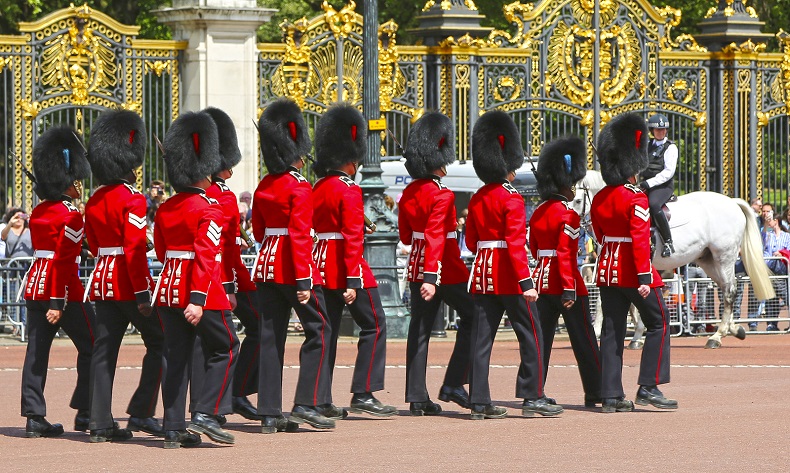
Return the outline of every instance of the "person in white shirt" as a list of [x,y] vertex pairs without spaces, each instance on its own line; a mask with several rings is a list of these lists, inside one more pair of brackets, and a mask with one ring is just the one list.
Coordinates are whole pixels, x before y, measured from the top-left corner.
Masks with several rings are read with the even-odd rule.
[[662,210],[662,206],[670,199],[674,191],[674,179],[679,153],[678,147],[671,141],[667,137],[669,121],[665,115],[655,114],[648,119],[648,127],[654,137],[648,144],[649,165],[640,175],[640,187],[648,194],[650,213],[651,217],[661,236],[664,243],[661,255],[668,258],[674,251],[668,220]]

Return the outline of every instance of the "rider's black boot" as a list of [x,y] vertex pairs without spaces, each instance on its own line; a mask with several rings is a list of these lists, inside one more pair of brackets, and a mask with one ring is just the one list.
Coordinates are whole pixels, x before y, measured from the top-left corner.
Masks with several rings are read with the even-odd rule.
[[666,258],[667,257],[671,256],[672,253],[674,253],[674,249],[671,238],[670,240],[665,241],[661,255]]

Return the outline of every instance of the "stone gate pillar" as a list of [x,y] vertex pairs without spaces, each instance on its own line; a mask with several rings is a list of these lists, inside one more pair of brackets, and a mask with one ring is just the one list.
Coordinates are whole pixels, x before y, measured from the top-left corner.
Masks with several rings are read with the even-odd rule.
[[268,22],[277,10],[257,7],[256,0],[173,0],[173,7],[153,11],[159,21],[172,27],[174,39],[189,42],[181,62],[182,79],[181,111],[197,111],[209,106],[214,106],[223,110],[231,117],[236,126],[242,158],[228,184],[237,195],[244,190],[254,191],[259,181],[258,136],[253,120],[257,120],[257,43],[256,30],[262,24]]

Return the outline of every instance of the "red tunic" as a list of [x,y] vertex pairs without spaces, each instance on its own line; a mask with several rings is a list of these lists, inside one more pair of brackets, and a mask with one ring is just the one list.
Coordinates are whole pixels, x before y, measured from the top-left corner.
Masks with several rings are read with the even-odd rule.
[[223,265],[225,273],[226,282],[231,281],[230,288],[226,288],[226,293],[229,289],[233,292],[255,291],[256,287],[251,279],[249,271],[241,257],[241,243],[240,218],[236,196],[222,180],[217,180],[206,190],[206,194],[219,202],[227,219],[226,228],[223,229]]
[[99,300],[134,301],[141,303],[150,302],[153,286],[146,255],[146,198],[130,184],[124,182],[99,187],[87,203],[85,209],[85,235],[91,251],[97,257],[95,270],[91,276],[89,289],[86,295],[94,301]]
[[510,183],[491,183],[480,188],[473,196],[469,204],[466,233],[466,243],[468,248],[476,254],[469,286],[470,293],[493,294],[520,294],[534,287],[528,264],[526,245],[526,217],[524,200]]
[[364,224],[364,207],[361,188],[347,175],[339,171],[330,171],[328,176],[316,182],[313,192],[313,225],[318,242],[313,251],[313,258],[323,280],[327,289],[365,288],[378,287],[375,278],[363,256],[365,231]]
[[157,210],[154,229],[154,241],[156,253],[159,260],[165,262],[157,285],[156,304],[161,306],[178,307],[185,307],[190,303],[202,306],[207,310],[230,310],[229,301],[222,285],[221,250],[221,231],[226,221],[222,208],[217,201],[208,197],[201,189],[188,188],[165,201]]
[[32,245],[36,250],[34,254],[36,258],[29,270],[25,286],[24,296],[25,300],[49,300],[51,309],[62,310],[69,298],[74,301],[81,301],[84,289],[78,275],[78,266],[84,230],[82,216],[76,207],[69,201],[44,201],[35,207],[30,217],[30,226]]
[[404,244],[412,246],[408,264],[407,279],[412,282],[426,282],[432,284],[456,284],[468,282],[469,272],[460,255],[460,250],[456,239],[456,230],[457,224],[453,192],[445,187],[437,177],[433,179],[418,179],[413,181],[405,188],[399,204],[398,218],[400,239]]
[[588,292],[577,265],[578,241],[580,234],[580,219],[578,214],[574,211],[570,202],[558,200],[548,200],[538,205],[530,220],[529,245],[532,256],[539,262],[533,273],[533,280],[537,282],[536,288],[539,293],[558,295],[564,294],[566,299],[575,300],[576,295],[586,296]]
[[270,174],[266,175],[259,184],[254,194],[252,220],[254,238],[262,244],[253,272],[253,281],[258,282],[271,282],[281,284],[296,285],[297,290],[310,290],[313,284],[321,284],[321,279],[312,257],[313,240],[311,235],[313,210],[311,185],[294,167],[290,171],[276,175]]
[[615,186],[605,186],[594,198],[591,207],[592,227],[597,240],[602,245],[596,268],[596,281],[598,286],[614,286],[636,288],[643,283],[652,287],[663,287],[663,281],[651,263],[650,246],[650,216],[647,196],[636,186],[629,184]]

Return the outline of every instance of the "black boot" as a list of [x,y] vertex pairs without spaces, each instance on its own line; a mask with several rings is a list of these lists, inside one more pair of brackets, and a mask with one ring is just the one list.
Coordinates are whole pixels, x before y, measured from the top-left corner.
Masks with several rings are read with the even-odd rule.
[[281,415],[277,416],[263,416],[261,422],[261,433],[268,434],[279,432],[296,432],[298,429],[298,424],[287,420],[284,416]]
[[212,440],[219,443],[230,444],[236,443],[233,435],[222,429],[216,417],[205,413],[196,412],[193,416],[188,428],[190,432],[198,434],[202,433],[207,435]]
[[470,409],[469,395],[463,386],[454,387],[446,385],[442,385],[438,398],[444,402],[453,402],[466,409]]
[[602,403],[602,412],[605,413],[626,412],[630,412],[634,410],[634,405],[631,401],[619,398],[603,398]]
[[435,403],[430,400],[423,402],[414,402],[410,403],[410,414],[414,416],[434,416],[440,414],[442,410],[441,406]]
[[671,238],[667,240],[665,240],[662,251],[661,256],[666,258],[671,256],[674,251],[674,249]]
[[655,386],[640,386],[637,393],[635,402],[640,405],[652,405],[655,407],[663,409],[677,409],[678,405],[677,401],[666,398],[660,390]]
[[383,404],[370,393],[355,393],[352,397],[349,409],[352,412],[359,413],[363,413],[379,417],[389,417],[397,414],[397,409],[393,406]]
[[555,416],[561,414],[564,410],[563,408],[555,403],[550,403],[546,397],[542,397],[537,399],[525,399],[522,406],[522,415],[525,417],[532,417],[535,413],[545,416]]
[[128,421],[127,429],[133,432],[138,431],[142,431],[154,436],[160,437],[164,437],[164,430],[156,418],[152,417],[142,418],[131,416]]
[[62,435],[64,431],[62,424],[51,424],[42,416],[29,416],[27,419],[25,433],[26,437],[30,438],[47,437],[54,437]]
[[240,415],[245,418],[249,420],[261,420],[263,417],[257,414],[257,410],[250,402],[245,396],[234,396],[232,400],[232,406],[233,412]]
[[507,412],[506,408],[494,406],[493,404],[473,404],[471,410],[471,419],[475,420],[490,419],[499,419],[507,417]]
[[102,429],[91,430],[89,440],[91,443],[116,442],[128,440],[133,437],[132,431],[128,429],[123,429],[119,427],[118,423],[114,423],[113,427]]
[[89,427],[90,418],[90,414],[88,410],[79,410],[75,416],[74,425],[74,430],[84,432],[88,431]]
[[167,430],[164,435],[164,448],[169,449],[173,449],[182,447],[187,448],[198,447],[201,443],[200,435],[191,433],[185,430]]
[[348,417],[348,412],[346,409],[337,407],[333,404],[329,403],[316,406],[316,409],[320,414],[329,419],[336,420],[342,420]]

